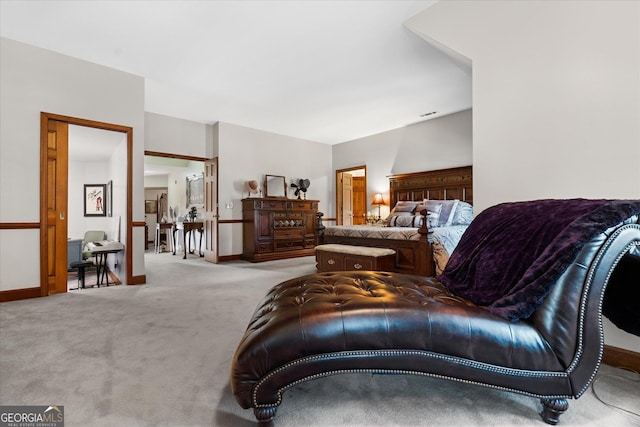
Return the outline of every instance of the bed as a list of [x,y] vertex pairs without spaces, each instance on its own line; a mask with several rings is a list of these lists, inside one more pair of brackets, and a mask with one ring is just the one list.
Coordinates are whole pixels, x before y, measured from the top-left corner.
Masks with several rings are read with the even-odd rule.
[[[326,244],[339,244],[388,248],[397,251],[393,272],[430,276],[439,273],[446,263],[448,256],[463,233],[473,215],[472,211],[473,197],[472,166],[466,166],[439,170],[393,175],[389,177],[389,194],[392,211],[385,226],[325,226],[320,236],[320,242]],[[446,201],[448,205],[438,215],[439,227],[428,227],[434,224],[428,213],[424,216],[419,214],[425,204],[425,199],[431,202]]]

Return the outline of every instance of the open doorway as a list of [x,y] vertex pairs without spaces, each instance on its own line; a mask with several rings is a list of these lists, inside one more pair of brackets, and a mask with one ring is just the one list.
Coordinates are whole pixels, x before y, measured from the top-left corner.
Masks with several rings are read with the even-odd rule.
[[357,225],[366,224],[367,216],[367,197],[366,168],[366,164],[351,168],[336,170],[336,225]]
[[164,238],[164,248],[170,247],[173,253],[172,245],[176,243],[176,249],[182,251],[181,242],[168,242],[163,232],[157,233],[163,226],[176,222],[181,223],[194,212],[196,216],[189,219],[203,223],[204,236],[195,243],[200,246],[196,249],[210,262],[217,262],[217,167],[212,167],[212,162],[218,164],[216,159],[207,159],[191,156],[145,151],[144,170],[145,210],[145,221],[147,229],[146,246],[156,252],[158,247],[163,247],[160,239]]
[[[75,222],[74,217],[79,210],[74,201],[75,194],[70,198],[74,206],[69,206],[70,194],[70,184],[82,185],[81,198],[83,206],[79,215],[83,218],[90,216],[109,218],[112,224],[115,215],[117,225],[109,227],[114,237],[121,241],[125,242],[122,257],[117,261],[119,270],[126,271],[126,284],[144,283],[144,276],[135,279],[132,274],[132,232],[133,228],[131,204],[132,194],[132,171],[133,129],[129,127],[48,113],[41,113],[41,158],[40,239],[41,279],[40,286],[41,296],[67,292],[68,247],[70,220]],[[70,126],[72,135],[77,131],[105,130],[116,132],[120,142],[112,155],[118,160],[113,160],[110,166],[104,167],[99,177],[90,167],[81,173],[82,178],[73,177],[69,178],[69,138]],[[105,197],[109,188],[109,195],[118,194],[105,201],[104,209],[87,214],[85,196],[85,184],[98,184]],[[107,182],[76,182],[90,179],[101,179]]]
[[[126,183],[127,141],[125,133],[72,124],[68,124],[68,184],[67,243],[68,289],[77,289],[77,280],[73,279],[80,271],[73,266],[79,262],[89,260],[96,261],[96,256],[88,256],[87,247],[95,239],[107,241],[120,248],[116,243],[122,243],[122,221],[126,214]],[[124,251],[114,251],[104,258],[108,269],[104,276],[108,283],[121,284],[124,278],[124,272],[121,267],[124,263]],[[95,200],[103,205],[98,213],[87,213],[87,187],[105,192]],[[84,282],[87,287],[99,285],[100,281],[95,268],[83,270]]]

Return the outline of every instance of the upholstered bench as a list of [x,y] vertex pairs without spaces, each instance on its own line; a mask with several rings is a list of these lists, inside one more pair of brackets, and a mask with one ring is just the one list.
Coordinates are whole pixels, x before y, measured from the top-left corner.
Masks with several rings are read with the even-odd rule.
[[325,244],[316,247],[316,256],[317,268],[319,272],[364,270],[379,271],[392,271],[394,266],[395,256],[396,252],[392,249],[338,244]]

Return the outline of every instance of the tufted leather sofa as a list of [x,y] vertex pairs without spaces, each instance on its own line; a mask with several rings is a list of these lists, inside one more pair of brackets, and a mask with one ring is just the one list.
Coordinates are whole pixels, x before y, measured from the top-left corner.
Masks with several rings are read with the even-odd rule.
[[286,281],[272,288],[256,309],[232,362],[231,387],[237,402],[244,408],[252,408],[260,423],[271,424],[285,389],[303,381],[346,372],[398,373],[436,376],[520,393],[542,399],[542,420],[555,425],[568,406],[567,398],[578,398],[586,391],[600,365],[604,346],[601,310],[605,289],[613,271],[623,257],[640,257],[640,227],[636,216],[588,241],[573,263],[568,266],[540,307],[528,319],[512,322],[492,315],[487,310],[453,294],[435,278],[383,272],[351,272],[317,273]]

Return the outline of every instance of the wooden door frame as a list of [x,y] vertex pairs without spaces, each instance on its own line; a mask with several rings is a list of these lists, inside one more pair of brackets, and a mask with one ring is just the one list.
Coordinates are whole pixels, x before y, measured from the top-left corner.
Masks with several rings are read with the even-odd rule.
[[[365,192],[367,187],[367,169],[366,165],[357,166],[343,169],[337,169],[335,175],[335,210],[336,224],[339,225],[342,223],[342,207],[341,203],[342,193],[341,183],[340,177],[342,173],[358,170],[364,169],[365,188]],[[366,193],[365,198],[367,197]]]
[[[219,218],[218,188],[219,178],[219,156],[212,157],[204,162],[205,174],[205,216],[204,220],[205,244],[205,260],[217,264],[219,261]],[[215,163],[215,182],[213,182],[215,198],[215,200],[209,201],[210,205],[208,205],[213,207],[213,211],[207,211],[207,198],[212,192],[207,189],[207,163],[210,162]],[[208,219],[214,223],[211,229],[215,230],[215,233],[210,233],[216,238],[210,241],[210,237],[206,234],[208,230],[207,221]],[[214,212],[211,216],[207,216],[207,212]],[[211,252],[215,255],[211,258]],[[206,249],[212,249],[209,251]]]
[[[41,111],[40,115],[41,121],[40,174],[40,282],[41,296],[47,296],[49,291],[47,276],[48,261],[47,204],[49,188],[49,180],[47,172],[47,158],[48,124],[50,120],[64,122],[68,124],[124,133],[127,135],[127,176],[126,180],[127,196],[126,219],[127,239],[125,248],[127,284],[134,284],[145,283],[145,276],[133,277],[133,227],[134,227],[132,210],[133,164],[133,128],[131,127],[61,115]],[[137,222],[134,226],[140,226]],[[64,190],[68,192],[68,187]]]

